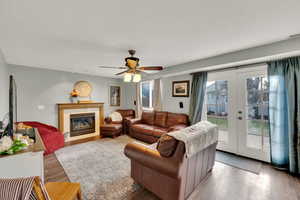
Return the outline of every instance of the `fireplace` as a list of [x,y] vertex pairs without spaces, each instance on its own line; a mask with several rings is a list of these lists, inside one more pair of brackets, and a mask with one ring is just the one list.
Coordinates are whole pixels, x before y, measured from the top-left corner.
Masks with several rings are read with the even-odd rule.
[[95,113],[85,113],[81,114],[71,114],[70,117],[70,137],[78,136],[88,134],[95,133],[96,129],[95,128]]

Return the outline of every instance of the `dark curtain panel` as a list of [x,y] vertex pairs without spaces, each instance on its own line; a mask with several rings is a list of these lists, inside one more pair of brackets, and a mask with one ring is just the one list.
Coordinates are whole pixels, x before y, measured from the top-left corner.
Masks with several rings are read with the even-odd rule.
[[204,99],[206,87],[207,77],[207,72],[199,72],[201,73],[197,73],[193,74],[193,78],[192,82],[191,93],[190,103],[189,114],[191,123],[194,124],[200,121],[201,121],[201,117],[202,113]]
[[288,169],[291,173],[300,174],[300,101],[300,57],[295,57],[293,58],[285,59],[268,63],[269,89],[269,112],[271,155],[271,161],[276,167]]

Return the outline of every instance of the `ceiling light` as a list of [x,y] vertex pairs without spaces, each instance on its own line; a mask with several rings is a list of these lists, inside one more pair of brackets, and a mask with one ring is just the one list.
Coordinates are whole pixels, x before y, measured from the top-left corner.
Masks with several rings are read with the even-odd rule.
[[134,74],[133,78],[133,82],[140,82],[141,80],[141,74]]
[[132,76],[132,74],[130,73],[125,73],[123,79],[124,82],[131,82]]

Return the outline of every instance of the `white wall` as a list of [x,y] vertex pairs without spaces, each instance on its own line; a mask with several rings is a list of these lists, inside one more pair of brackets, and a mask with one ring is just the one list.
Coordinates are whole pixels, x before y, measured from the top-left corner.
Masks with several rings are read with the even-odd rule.
[[4,116],[8,111],[9,105],[8,107],[8,102],[9,96],[8,98],[9,84],[9,75],[6,62],[2,53],[1,48],[0,51],[0,122]]
[[[163,110],[164,111],[179,113],[184,113],[188,114],[189,112],[189,107],[190,97],[172,97],[172,83],[173,81],[177,81],[190,80],[190,88],[191,90],[192,76],[188,74],[185,75],[175,76],[166,78],[162,78],[162,88],[163,96],[162,100]],[[180,108],[179,106],[179,102],[183,102],[183,108]]]
[[[104,111],[106,115],[112,111],[120,107],[109,107],[109,85],[119,85],[122,87],[122,83],[120,79],[105,78],[103,77],[86,75],[73,73],[50,70],[27,67],[19,66],[9,65],[9,72],[14,75],[17,84],[18,94],[18,120],[23,121],[33,120],[57,126],[57,110],[56,103],[66,103],[70,102],[69,94],[73,88],[74,83],[81,80],[89,81],[93,87],[92,100],[96,102],[104,102]],[[121,108],[124,100],[121,99]],[[125,98],[122,94],[120,98]],[[124,90],[121,88],[121,93]]]
[[125,109],[135,109],[134,101],[136,100],[136,84],[134,83],[127,83],[123,82],[122,85],[122,96],[125,98],[122,98],[122,107]]

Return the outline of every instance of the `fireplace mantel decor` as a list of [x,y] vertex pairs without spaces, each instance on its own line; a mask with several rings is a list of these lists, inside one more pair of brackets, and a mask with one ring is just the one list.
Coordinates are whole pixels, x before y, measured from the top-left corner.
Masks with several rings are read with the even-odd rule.
[[92,102],[94,103],[63,103],[57,104],[58,110],[58,127],[61,132],[65,134],[65,133],[69,133],[71,132],[71,128],[72,116],[76,115],[75,116],[80,114],[84,116],[84,114],[92,114],[96,117],[94,117],[95,122],[94,127],[95,132],[90,134],[86,134],[86,132],[81,134],[79,134],[81,133],[70,135],[74,137],[71,137],[65,140],[69,141],[86,137],[98,135],[100,134],[100,125],[104,124],[104,111],[103,104],[105,103]]

